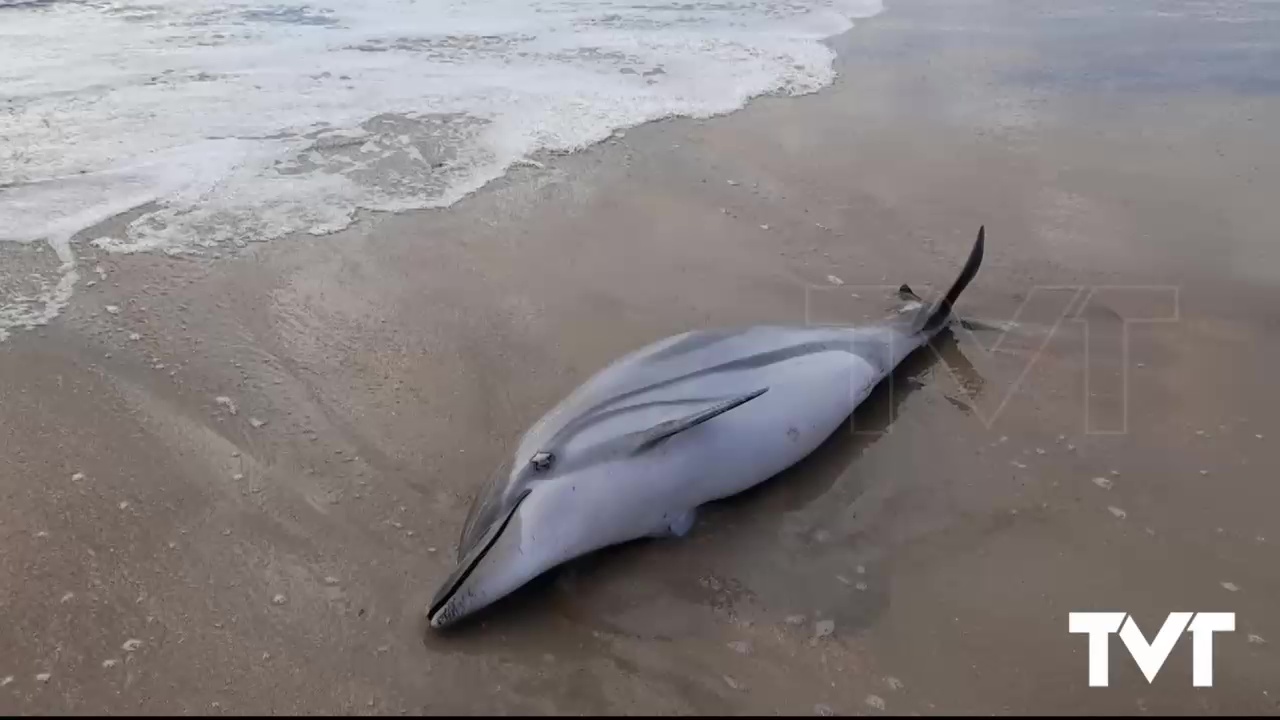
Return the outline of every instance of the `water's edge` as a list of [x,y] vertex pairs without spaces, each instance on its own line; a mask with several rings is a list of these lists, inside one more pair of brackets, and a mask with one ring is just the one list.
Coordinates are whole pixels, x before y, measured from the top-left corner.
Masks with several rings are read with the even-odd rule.
[[[760,97],[807,95],[828,88],[836,79],[834,39],[848,32],[856,21],[884,10],[875,0],[842,5],[838,28],[828,11],[820,28],[788,27],[786,51],[769,60],[802,59],[785,70],[767,64],[742,71],[748,82],[721,92],[698,86],[709,78],[690,74],[665,101],[654,104],[649,91],[632,94],[607,85],[594,106],[546,92],[528,91],[537,119],[513,127],[508,116],[487,110],[471,114],[427,107],[367,114],[370,109],[350,110],[363,120],[335,125],[323,119],[319,130],[292,137],[244,137],[253,128],[237,127],[222,138],[208,138],[174,148],[139,146],[143,161],[121,167],[85,152],[63,159],[40,130],[4,133],[15,140],[0,156],[23,156],[23,139],[39,158],[0,176],[0,242],[0,270],[0,342],[14,329],[47,325],[66,308],[83,276],[75,248],[86,243],[108,253],[162,252],[219,258],[251,243],[298,235],[324,235],[352,226],[365,214],[447,208],[542,156],[585,150],[623,131],[660,120],[716,117],[735,113]],[[612,57],[592,47],[585,51],[607,57],[583,72],[590,77],[604,67],[628,76],[666,75],[661,61],[665,34],[647,38],[657,59],[634,54]],[[734,77],[738,63],[764,62],[750,56],[721,58],[727,71],[706,73],[712,82]],[[262,121],[234,105],[232,123],[272,122],[270,111]],[[483,53],[470,46],[461,57],[483,67]],[[13,87],[20,67],[0,76],[0,88]],[[45,101],[36,90],[24,99],[36,107]],[[3,128],[23,130],[21,114]],[[539,52],[566,52],[553,41]],[[55,116],[67,108],[51,106],[38,109]],[[685,59],[673,50],[671,65]],[[509,91],[500,101],[517,97]]]

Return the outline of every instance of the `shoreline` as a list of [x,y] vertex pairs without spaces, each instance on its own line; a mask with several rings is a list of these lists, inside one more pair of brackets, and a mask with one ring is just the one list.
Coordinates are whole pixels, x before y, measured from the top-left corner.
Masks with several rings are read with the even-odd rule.
[[[390,93],[401,102],[362,119],[320,123],[310,132],[279,131],[270,136],[312,141],[267,164],[253,149],[209,145],[222,140],[253,141],[261,134],[244,130],[241,137],[187,137],[187,145],[137,150],[143,161],[124,167],[81,167],[76,175],[73,146],[59,148],[72,168],[59,177],[30,180],[29,173],[40,175],[41,165],[18,166],[15,182],[0,188],[11,212],[0,215],[12,228],[0,237],[0,261],[39,267],[46,245],[58,255],[61,267],[25,277],[13,271],[0,275],[0,331],[41,326],[58,316],[77,284],[75,246],[125,254],[141,252],[185,254],[217,260],[250,243],[289,241],[348,228],[364,215],[447,208],[499,180],[515,167],[537,162],[534,157],[579,152],[649,121],[642,118],[717,117],[739,111],[756,97],[804,91],[822,83],[831,70],[823,65],[827,44],[816,39],[815,27],[834,32],[883,10],[880,0],[865,0],[870,7],[847,6],[845,13],[865,13],[852,18],[829,8],[813,7],[806,23],[778,14],[771,34],[745,35],[746,49],[767,57],[770,46],[778,54],[755,71],[728,79],[735,92],[679,93],[683,85],[729,72],[714,48],[706,49],[702,79],[676,76],[669,89],[639,91],[624,81],[604,85],[590,110],[557,131],[555,111],[538,106],[529,111],[553,115],[535,123],[538,141],[525,141],[519,122],[503,131],[479,132],[473,138],[438,140],[441,133],[466,134],[466,127],[513,125],[512,121],[477,95],[472,111],[441,112],[415,107],[408,97]],[[235,201],[238,196],[280,193],[281,182],[304,188],[318,183],[330,188],[307,204],[287,199],[256,205]],[[662,62],[686,60],[677,49],[654,58],[637,49],[622,65],[603,65],[621,77],[638,74],[631,64],[659,63],[651,72],[666,75]],[[25,125],[20,112],[12,124],[17,144],[43,145],[45,139]],[[13,36],[18,42],[50,32],[39,17],[18,15],[28,21]],[[274,172],[242,173],[239,162],[217,167],[218,157],[241,153],[243,165],[269,164]],[[58,68],[35,63],[32,74],[48,71],[49,95],[60,96]],[[121,125],[114,143],[121,152],[139,139]],[[215,168],[188,168],[202,143]],[[340,148],[360,141],[331,144],[332,135],[366,140],[359,149],[345,154]],[[180,18],[159,13],[156,31],[162,37]],[[519,50],[521,37],[492,36],[492,40]],[[127,54],[101,58],[118,63],[121,73],[131,64]],[[614,105],[638,91],[630,114]],[[134,100],[142,111],[153,99],[142,91]],[[428,170],[426,179],[415,177],[413,159]],[[142,230],[125,228],[136,219],[146,219]],[[217,228],[235,225],[234,241]],[[387,93],[382,76],[366,78]],[[300,102],[317,94],[314,88],[299,95]],[[530,63],[541,54],[519,51]],[[202,201],[193,205],[189,198],[197,189]],[[182,83],[169,87],[180,100]],[[254,118],[252,102],[241,118]],[[357,169],[380,180],[355,177]],[[344,93],[354,87],[343,74]],[[328,71],[310,79],[333,79]],[[155,115],[156,133],[166,130]],[[794,63],[777,64],[790,53]],[[450,127],[457,116],[463,131]],[[72,49],[59,50],[75,60]],[[45,110],[58,113],[55,102]],[[825,48],[815,55],[809,46]],[[404,189],[419,183],[416,193]]]
[[[835,84],[802,98],[758,98],[726,117],[651,122],[594,147],[514,172],[447,209],[372,216],[337,234],[258,244],[214,264],[161,256],[96,257],[106,274],[54,323],[0,344],[0,501],[0,585],[12,622],[2,630],[0,708],[21,712],[522,712],[783,713],[1274,712],[1266,690],[1280,663],[1251,637],[1280,638],[1268,601],[1280,592],[1273,556],[1276,454],[1265,441],[1280,432],[1268,358],[1280,356],[1270,314],[1278,291],[1264,245],[1273,213],[1256,198],[1279,169],[1258,134],[1280,115],[1275,96],[1218,96],[1197,87],[1158,96],[1169,108],[1207,108],[1194,123],[1177,112],[1128,114],[1153,102],[1018,78],[1071,71],[1061,52],[1103,55],[1107,39],[1064,38],[1054,5],[898,0],[838,39]],[[569,564],[448,637],[427,631],[421,610],[449,568],[468,499],[527,425],[600,366],[643,343],[696,326],[874,320],[898,283],[933,292],[953,278],[979,224],[988,226],[987,262],[960,302],[965,318],[1015,323],[997,347],[991,331],[955,332],[955,343],[916,358],[854,416],[851,430],[761,488],[707,509],[684,541],[637,543]],[[1154,693],[1131,662],[1112,661],[1112,690],[1088,692],[1083,638],[1067,633],[1067,612],[1105,607],[1133,612],[1149,635],[1171,609],[1236,611],[1237,632],[1217,639],[1214,690],[1191,689],[1189,642],[1174,649]],[[1123,324],[1169,312],[1160,295],[1106,295],[1089,302],[1070,287],[1177,285],[1177,321]],[[1113,6],[1080,6],[1084,27],[1112,27],[1088,12]]]

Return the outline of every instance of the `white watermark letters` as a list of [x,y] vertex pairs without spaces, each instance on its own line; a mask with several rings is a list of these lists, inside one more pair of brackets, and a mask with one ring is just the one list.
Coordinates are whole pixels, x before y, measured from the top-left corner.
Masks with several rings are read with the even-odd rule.
[[1106,688],[1109,684],[1109,635],[1118,632],[1125,645],[1149,683],[1153,682],[1182,633],[1187,630],[1192,634],[1193,672],[1193,686],[1198,687],[1213,687],[1213,633],[1235,631],[1235,614],[1215,612],[1174,612],[1169,614],[1153,641],[1148,642],[1132,617],[1122,612],[1071,612],[1069,616],[1069,632],[1089,635],[1089,686]]

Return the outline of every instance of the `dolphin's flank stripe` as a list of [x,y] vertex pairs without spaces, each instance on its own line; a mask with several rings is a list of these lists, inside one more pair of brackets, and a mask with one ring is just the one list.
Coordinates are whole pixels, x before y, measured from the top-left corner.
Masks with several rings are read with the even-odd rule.
[[[732,371],[761,368],[801,356],[835,350],[856,354],[871,363],[879,371],[883,371],[885,363],[882,357],[884,348],[881,343],[851,339],[800,343],[796,345],[758,353],[697,370],[621,393],[598,403],[583,414],[591,415],[608,406],[628,398],[695,378]],[[858,348],[867,352],[857,352]]]
[[668,400],[656,400],[604,410],[590,414],[584,414],[570,421],[551,438],[543,449],[552,452],[566,444],[569,440],[590,427],[607,420],[627,413],[660,407],[696,404],[707,404],[715,401],[719,398],[694,397]]
[[646,450],[665,439],[716,417],[758,397],[768,391],[766,387],[719,403],[696,414],[682,418],[667,421],[656,425],[643,433],[641,441],[637,447],[637,451]]

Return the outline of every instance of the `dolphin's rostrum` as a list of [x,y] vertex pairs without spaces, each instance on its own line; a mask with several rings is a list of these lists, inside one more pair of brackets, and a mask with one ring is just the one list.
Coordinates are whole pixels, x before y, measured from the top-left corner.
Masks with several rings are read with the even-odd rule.
[[661,340],[622,358],[592,377],[542,418],[524,435],[512,459],[476,498],[465,521],[458,549],[458,565],[439,589],[426,613],[432,627],[445,627],[503,597],[550,568],[594,550],[647,536],[684,535],[691,527],[698,506],[745,491],[805,458],[836,430],[900,361],[948,325],[955,301],[978,270],[984,253],[984,229],[980,229],[967,263],[946,295],[933,305],[882,324],[864,327],[758,326],[737,330],[695,331]]

